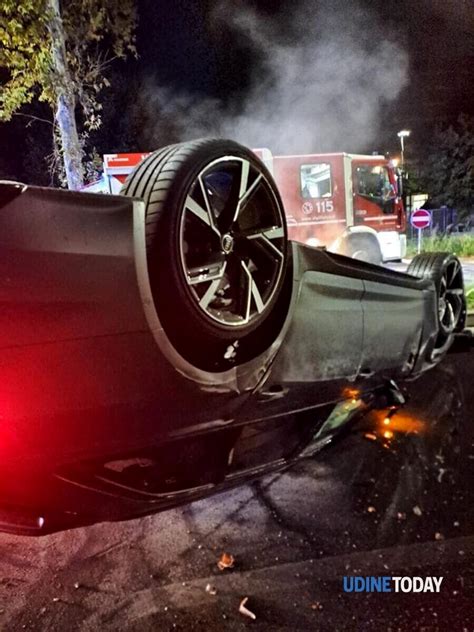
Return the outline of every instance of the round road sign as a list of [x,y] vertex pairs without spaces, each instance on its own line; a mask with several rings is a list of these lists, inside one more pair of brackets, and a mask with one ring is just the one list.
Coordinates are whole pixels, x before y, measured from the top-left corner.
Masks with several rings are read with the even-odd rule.
[[423,209],[419,209],[412,212],[411,217],[411,223],[414,228],[419,229],[425,229],[431,225],[431,213],[428,211]]

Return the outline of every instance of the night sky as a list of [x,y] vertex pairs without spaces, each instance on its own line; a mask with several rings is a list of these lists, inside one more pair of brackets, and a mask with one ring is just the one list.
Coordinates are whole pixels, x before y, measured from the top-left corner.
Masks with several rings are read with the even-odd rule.
[[[380,40],[388,39],[407,56],[406,81],[396,98],[384,103],[380,110],[376,140],[365,146],[359,141],[348,147],[333,147],[350,151],[398,151],[397,131],[405,127],[412,130],[406,154],[421,154],[436,125],[455,121],[461,111],[474,116],[474,5],[472,0],[398,0],[395,4],[379,1],[343,2],[339,0],[288,2],[281,0],[248,0],[230,5],[255,10],[262,28],[269,24],[285,46],[299,45],[298,23],[315,44],[326,35],[326,19],[331,12],[345,16],[346,30],[344,36],[339,32],[337,19],[332,21],[332,41],[339,49],[345,46],[348,38],[361,39],[370,55],[371,37],[375,56]],[[136,99],[145,84],[168,89],[164,98],[174,94],[187,95],[194,105],[202,101],[205,117],[207,100],[212,99],[237,113],[258,79],[263,56],[268,55],[264,36],[259,48],[258,25],[252,39],[246,37],[245,28],[237,32],[230,22],[215,19],[217,0],[138,0],[139,24],[137,35],[139,59],[116,64],[111,76],[113,88],[104,98],[104,126],[93,140],[99,152],[154,149],[160,144],[185,139],[186,132],[173,130],[172,120],[173,97],[169,99],[166,125],[152,132],[151,127],[159,116],[152,101]],[[39,122],[26,128],[24,119],[17,116],[12,124],[0,124],[0,141],[4,150],[0,159],[0,175],[32,181],[38,180],[36,165],[49,150],[51,131]],[[361,10],[371,18],[366,30],[361,19],[354,19],[354,32],[350,32],[351,17]],[[23,111],[49,115],[43,105]],[[314,35],[307,32],[306,16],[314,27]],[[283,65],[276,70],[283,78],[287,70]]]
[[[456,120],[460,113],[474,114],[474,3],[470,0],[401,0],[395,2],[378,1],[344,2],[321,2],[315,1],[303,3],[306,8],[330,7],[338,4],[346,7],[348,14],[358,5],[371,12],[386,30],[409,55],[409,83],[385,114],[384,121],[384,149],[397,149],[396,132],[403,127],[414,131],[413,143],[422,142],[437,123],[448,123]],[[252,64],[252,55],[242,38],[236,38],[231,29],[214,28],[209,16],[215,3],[209,0],[200,2],[139,0],[141,21],[138,33],[141,72],[152,72],[159,82],[225,99],[238,95],[246,89]],[[245,3],[281,25],[282,29],[298,3],[280,0],[253,0]],[[390,139],[395,134],[395,147]]]

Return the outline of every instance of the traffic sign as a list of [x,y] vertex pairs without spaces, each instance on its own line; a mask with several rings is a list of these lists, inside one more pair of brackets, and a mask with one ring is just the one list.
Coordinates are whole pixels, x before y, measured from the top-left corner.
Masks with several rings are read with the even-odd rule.
[[419,230],[427,228],[431,225],[431,213],[428,211],[423,209],[419,209],[412,212],[411,217],[411,223],[413,227]]

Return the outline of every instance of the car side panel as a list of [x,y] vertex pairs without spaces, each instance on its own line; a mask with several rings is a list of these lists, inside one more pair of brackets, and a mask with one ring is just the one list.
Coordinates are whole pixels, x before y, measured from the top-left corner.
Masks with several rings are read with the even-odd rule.
[[364,322],[364,333],[362,357],[362,371],[366,373],[377,373],[381,372],[395,376],[409,373],[413,367],[420,344],[423,328],[424,300],[424,294],[421,290],[364,280],[364,292],[362,302],[362,306]]
[[282,377],[285,382],[308,382],[342,378],[354,379],[357,375],[361,359],[363,336],[363,325],[361,301],[364,287],[361,280],[308,269],[303,275],[301,280],[297,304],[294,311],[289,331],[280,350],[272,372],[272,378]]

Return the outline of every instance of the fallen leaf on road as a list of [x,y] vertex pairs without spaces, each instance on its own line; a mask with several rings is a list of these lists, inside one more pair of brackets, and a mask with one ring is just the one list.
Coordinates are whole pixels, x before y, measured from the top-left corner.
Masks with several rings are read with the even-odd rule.
[[254,620],[256,619],[256,615],[248,609],[246,608],[246,604],[248,600],[248,597],[245,597],[241,602],[239,608],[239,612],[243,615],[248,617]]
[[224,569],[228,568],[232,568],[234,565],[234,558],[231,554],[223,553],[221,557],[217,563],[219,570],[223,571]]

